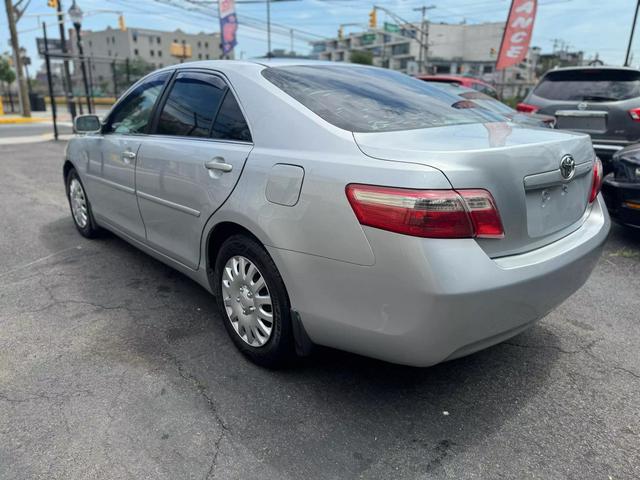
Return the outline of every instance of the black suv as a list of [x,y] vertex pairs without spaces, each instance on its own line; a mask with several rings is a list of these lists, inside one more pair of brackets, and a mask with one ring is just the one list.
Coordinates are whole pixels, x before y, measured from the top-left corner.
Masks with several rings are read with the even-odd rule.
[[517,109],[522,112],[552,115],[556,117],[556,128],[584,132],[590,134],[597,154],[605,164],[606,170],[610,170],[611,166],[607,164],[613,154],[626,146],[637,142],[640,138],[640,70],[620,67],[572,67],[553,70],[546,73]]

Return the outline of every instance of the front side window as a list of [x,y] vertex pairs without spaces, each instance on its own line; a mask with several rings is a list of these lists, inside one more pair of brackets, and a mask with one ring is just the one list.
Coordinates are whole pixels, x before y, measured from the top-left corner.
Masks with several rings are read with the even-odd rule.
[[138,134],[145,133],[151,118],[151,115],[154,105],[160,94],[164,85],[170,74],[167,71],[153,76],[139,85],[125,98],[115,107],[109,118],[106,126],[105,133]]
[[196,137],[209,137],[214,120],[227,88],[224,82],[218,77],[209,74],[193,72],[185,72],[178,75],[167,98],[160,117],[156,133],[164,135]]
[[252,138],[248,126],[240,108],[232,92],[228,90],[226,95],[220,108],[213,127],[212,138],[230,140],[251,142]]
[[422,81],[401,73],[372,67],[322,66],[268,67],[261,72],[265,78],[329,123],[348,131],[357,132],[379,132],[416,129],[470,123],[502,122],[504,118],[479,107],[475,109],[473,103],[461,105],[460,98]]

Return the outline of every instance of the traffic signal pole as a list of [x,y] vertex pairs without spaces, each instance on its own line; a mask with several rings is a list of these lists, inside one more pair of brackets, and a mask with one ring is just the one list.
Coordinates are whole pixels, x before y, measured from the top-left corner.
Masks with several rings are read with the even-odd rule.
[[66,93],[68,110],[73,120],[76,115],[76,111],[70,72],[68,56],[68,50],[66,40],[64,22],[64,14],[62,8],[62,4],[60,0],[58,0],[56,6],[58,17],[57,15],[58,20],[62,52],[65,56],[63,61],[64,73],[68,90]]

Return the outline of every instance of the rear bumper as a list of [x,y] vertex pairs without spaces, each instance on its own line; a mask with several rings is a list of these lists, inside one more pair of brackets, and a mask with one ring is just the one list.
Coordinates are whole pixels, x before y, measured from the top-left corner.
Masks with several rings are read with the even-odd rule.
[[618,222],[629,226],[640,227],[640,183],[624,182],[616,182],[612,173],[605,177],[602,187],[602,191],[607,207],[612,218]]
[[567,237],[532,252],[498,259],[490,259],[473,239],[438,240],[409,237],[371,228],[364,228],[376,257],[374,266],[361,266],[274,248],[269,250],[281,273],[289,291],[292,307],[300,313],[304,327],[313,342],[396,363],[418,366],[427,366],[476,351],[515,335],[545,315],[583,285],[596,263],[609,230],[610,220],[600,196],[583,225]]

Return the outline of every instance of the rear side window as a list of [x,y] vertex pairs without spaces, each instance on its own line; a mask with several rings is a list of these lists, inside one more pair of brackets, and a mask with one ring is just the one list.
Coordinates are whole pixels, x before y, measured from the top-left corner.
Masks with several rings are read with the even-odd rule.
[[370,67],[336,66],[310,66],[273,67],[264,69],[262,73],[265,78],[329,123],[345,130],[356,132],[378,132],[415,129],[469,123],[504,122],[502,117],[481,108],[474,108],[473,102],[461,103],[460,98],[425,82],[394,71]]
[[586,69],[584,70],[575,70],[551,72],[544,77],[541,82],[534,90],[534,94],[543,98],[554,100],[602,102],[625,100],[640,96],[640,72],[624,70],[606,69]]
[[220,78],[209,74],[193,72],[179,73],[165,102],[157,127],[157,134],[177,136],[202,137],[209,137],[215,117],[226,92],[226,85]]
[[244,141],[251,142],[251,135],[248,126],[237,102],[232,92],[228,90],[220,108],[213,127],[212,138],[220,139]]

